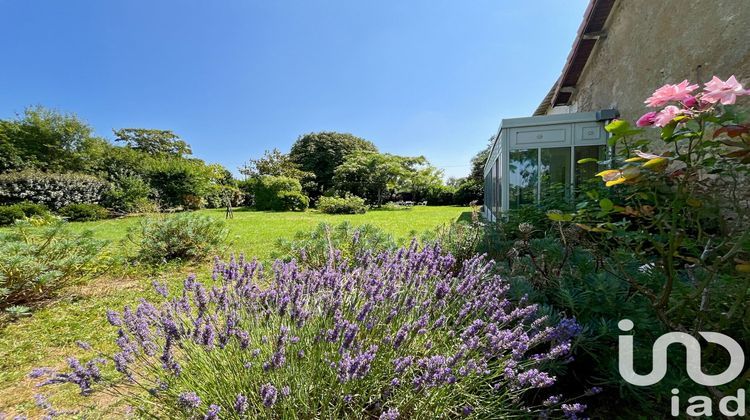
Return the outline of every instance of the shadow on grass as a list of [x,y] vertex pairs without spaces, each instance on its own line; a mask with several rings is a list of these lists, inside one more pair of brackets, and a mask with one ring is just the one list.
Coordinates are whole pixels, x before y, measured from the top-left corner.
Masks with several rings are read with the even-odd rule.
[[472,212],[470,211],[465,211],[467,212],[462,212],[456,220],[458,222],[464,222],[471,223],[472,221]]

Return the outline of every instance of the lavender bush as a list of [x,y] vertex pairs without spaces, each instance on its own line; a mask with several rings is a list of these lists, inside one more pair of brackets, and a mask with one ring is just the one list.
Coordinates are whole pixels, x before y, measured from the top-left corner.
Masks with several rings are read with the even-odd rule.
[[[537,308],[523,301],[515,303],[505,297],[510,285],[491,273],[492,263],[477,255],[456,271],[454,258],[434,246],[419,250],[414,242],[410,248],[375,255],[367,254],[352,262],[334,258],[321,269],[300,269],[295,262],[276,262],[267,274],[259,263],[233,259],[228,263],[216,260],[212,282],[205,284],[190,275],[179,292],[171,295],[165,285],[155,284],[157,292],[164,298],[160,303],[143,301],[136,307],[108,313],[110,323],[119,329],[117,344],[120,350],[111,357],[117,370],[128,378],[125,392],[132,405],[154,416],[168,418],[424,418],[468,416],[494,418],[555,413],[576,416],[583,408],[552,394],[545,400],[545,389],[556,381],[547,369],[568,357],[572,338],[580,331],[574,320],[566,319],[556,326],[537,314]],[[96,361],[85,363],[69,359],[70,373],[47,373],[47,382],[74,382],[87,394],[100,377]]]

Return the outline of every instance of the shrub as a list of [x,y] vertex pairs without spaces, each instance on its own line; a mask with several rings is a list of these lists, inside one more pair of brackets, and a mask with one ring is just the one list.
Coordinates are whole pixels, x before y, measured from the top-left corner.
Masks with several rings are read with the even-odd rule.
[[134,175],[116,177],[111,186],[103,195],[102,201],[104,205],[116,211],[127,213],[137,212],[143,204],[153,192],[150,186],[140,176]]
[[24,219],[25,215],[22,209],[17,205],[10,205],[6,206],[0,206],[0,226],[4,226],[13,224],[17,220]]
[[87,276],[104,268],[103,261],[99,256],[107,242],[93,239],[90,231],[79,234],[72,233],[63,221],[35,229],[29,221],[19,221],[10,232],[0,232],[0,308],[6,308],[12,305],[17,305],[55,296],[62,288],[80,282]]
[[[111,357],[118,371],[134,379],[126,397],[133,407],[142,407],[145,415],[166,418],[205,417],[242,418],[452,418],[470,414],[482,418],[527,417],[555,410],[554,396],[544,407],[545,389],[556,381],[547,371],[565,356],[578,327],[571,319],[547,326],[544,318],[538,318],[536,307],[507,299],[507,283],[489,273],[492,266],[479,256],[467,262],[456,276],[453,258],[430,246],[420,251],[413,247],[362,259],[353,265],[335,261],[320,270],[302,270],[294,263],[277,262],[267,275],[255,261],[216,262],[213,275],[221,281],[215,286],[204,285],[192,275],[186,279],[182,290],[171,296],[164,285],[155,285],[162,298],[153,303],[143,301],[137,308],[108,313],[109,322],[119,329],[119,351]],[[52,372],[45,383],[74,382],[87,394],[100,378],[97,358],[85,364],[70,358],[71,373]]]
[[17,220],[28,218],[47,219],[50,215],[49,210],[44,205],[27,202],[23,202],[12,205],[4,206],[0,206],[0,226],[13,224]]
[[[428,189],[426,199],[429,205],[449,205],[454,204],[454,195],[456,191],[456,188],[450,186],[444,185],[437,185]],[[466,204],[467,202],[460,204]]]
[[321,197],[317,205],[317,209],[324,213],[331,214],[363,214],[367,212],[367,207],[365,204],[365,200],[359,197],[350,195],[346,197]]
[[137,245],[137,259],[149,263],[156,264],[176,260],[186,261],[203,259],[216,250],[224,243],[228,233],[223,220],[189,213],[178,214],[178,215],[159,217],[150,217],[142,219],[139,224],[128,231],[127,240]]
[[19,172],[0,174],[0,202],[9,204],[24,201],[29,201],[45,205],[54,210],[61,208],[69,204],[80,203],[90,203],[95,204],[101,201],[102,195],[107,188],[107,183],[93,176],[78,174],[64,174],[46,173],[27,170]]
[[207,208],[221,208],[226,207],[228,199],[232,207],[235,207],[243,205],[245,200],[244,193],[241,189],[236,187],[223,185],[212,185],[209,189],[209,191],[204,198]]
[[305,210],[309,202],[306,196],[302,195],[302,188],[299,181],[295,179],[286,177],[266,176],[261,176],[254,180],[253,188],[254,196],[254,206],[259,210],[288,211],[298,209]]
[[211,170],[202,161],[179,158],[170,158],[164,157],[150,161],[148,170],[150,183],[156,191],[159,199],[165,206],[172,207],[198,208],[202,205],[200,200],[209,190],[210,186]]
[[483,185],[475,180],[471,179],[468,179],[457,187],[454,193],[454,197],[453,202],[458,205],[466,205],[474,201],[480,202],[483,197]]
[[283,191],[278,194],[278,198],[281,203],[282,209],[290,211],[304,211],[308,208],[309,204],[309,198],[301,193],[294,191]]
[[277,251],[272,255],[287,261],[296,258],[302,265],[319,268],[323,267],[333,258],[353,261],[363,258],[366,253],[374,255],[397,248],[393,237],[374,225],[365,224],[356,227],[345,221],[335,227],[322,221],[314,230],[296,232],[294,240],[279,239],[277,243]]
[[71,221],[94,221],[104,219],[109,217],[109,211],[100,205],[92,204],[70,204],[60,209],[57,213]]
[[410,206],[398,204],[394,202],[388,202],[377,208],[377,210],[390,211],[412,210],[413,206]]

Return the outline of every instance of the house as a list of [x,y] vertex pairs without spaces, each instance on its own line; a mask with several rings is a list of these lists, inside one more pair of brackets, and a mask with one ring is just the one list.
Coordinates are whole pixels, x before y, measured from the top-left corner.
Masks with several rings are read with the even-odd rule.
[[[617,118],[633,121],[647,111],[643,102],[658,86],[687,79],[693,82],[707,82],[714,74],[724,78],[734,74],[745,85],[750,84],[750,2],[742,0],[590,0],[570,53],[560,76],[531,117],[503,119],[494,140],[490,155],[485,166],[485,216],[491,220],[504,211],[537,201],[546,194],[569,194],[576,184],[597,170],[596,164],[576,164],[580,158],[604,156],[607,133],[602,128],[610,119]],[[549,188],[554,184],[560,184],[563,188]]]

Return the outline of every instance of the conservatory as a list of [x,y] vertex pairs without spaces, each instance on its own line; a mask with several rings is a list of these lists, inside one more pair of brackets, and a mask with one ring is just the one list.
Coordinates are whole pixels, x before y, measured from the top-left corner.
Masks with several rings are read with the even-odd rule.
[[491,149],[484,171],[484,216],[492,222],[502,213],[529,204],[537,203],[543,199],[563,199],[572,200],[576,185],[593,178],[599,169],[595,161],[579,164],[580,160],[590,158],[604,160],[607,150],[607,133],[604,128],[607,122],[619,116],[616,110],[606,109],[601,111],[503,119]]

